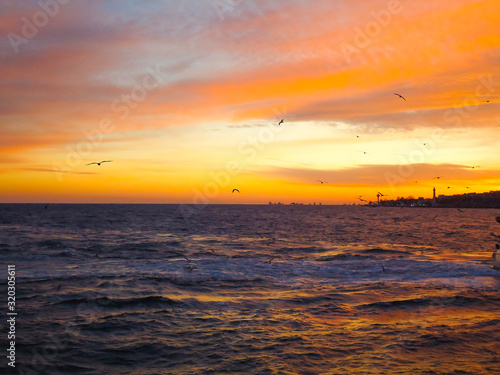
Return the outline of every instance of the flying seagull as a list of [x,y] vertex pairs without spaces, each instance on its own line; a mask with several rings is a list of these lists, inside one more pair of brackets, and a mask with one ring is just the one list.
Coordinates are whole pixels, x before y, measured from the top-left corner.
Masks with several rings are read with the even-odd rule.
[[239,193],[241,192],[237,189],[233,189],[232,192],[233,194],[235,191]]
[[395,93],[393,94],[396,95],[406,101],[406,100],[401,94]]
[[276,258],[278,258],[276,256],[272,256],[269,260],[264,263],[270,263]]
[[472,166],[471,168],[473,169],[481,167],[479,166]]
[[319,181],[322,185],[323,183],[327,183],[329,182],[318,180],[316,181]]
[[107,160],[105,161],[98,162],[94,162],[87,164],[86,165],[86,166],[94,164],[97,164],[99,166],[102,164],[100,163],[111,162],[114,160]]
[[282,125],[280,124],[284,123],[284,119],[282,119],[279,123],[278,125]]
[[275,238],[273,238],[265,244],[268,246],[271,244],[275,243],[276,242]]
[[492,233],[489,234],[492,236],[493,236],[498,240],[500,240],[500,235],[497,235],[492,232]]

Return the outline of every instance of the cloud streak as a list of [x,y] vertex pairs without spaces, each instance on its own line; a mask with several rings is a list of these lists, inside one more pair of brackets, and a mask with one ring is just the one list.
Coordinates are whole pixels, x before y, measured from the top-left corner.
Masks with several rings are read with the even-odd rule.
[[[318,179],[322,179],[328,182],[332,186],[381,186],[389,184],[385,176],[388,173],[396,176],[401,175],[401,165],[373,165],[368,164],[333,170],[322,170],[303,168],[293,168],[275,167],[267,168],[261,172],[264,175],[279,176],[290,181],[311,184],[316,184]],[[406,168],[411,167],[413,171],[410,176],[405,177],[401,177],[401,181],[408,185],[415,186],[416,181],[426,184],[445,184],[451,181],[456,182],[475,181],[488,180],[492,178],[497,178],[499,171],[495,169],[489,169],[485,170],[477,169],[473,170],[471,166],[454,164],[435,164],[422,163],[405,165]]]

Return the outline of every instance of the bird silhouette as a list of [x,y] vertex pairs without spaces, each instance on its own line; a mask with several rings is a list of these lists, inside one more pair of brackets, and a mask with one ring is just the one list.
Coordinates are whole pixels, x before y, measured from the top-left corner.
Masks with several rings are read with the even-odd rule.
[[280,124],[284,123],[284,119],[282,119],[279,123],[278,125],[282,125]]
[[95,162],[91,162],[93,163],[86,164],[86,166],[96,164],[99,166],[103,163],[107,162],[111,162],[114,160],[104,160],[106,161]]
[[471,166],[472,169],[478,168],[481,166]]
[[393,94],[396,95],[406,101],[406,100],[401,94],[395,93]]
[[274,256],[272,257],[267,261],[264,263],[270,263],[276,258],[278,257]]
[[[497,235],[492,232],[489,234],[494,237],[498,240],[500,240],[500,235]],[[496,221],[500,223],[500,221],[499,222],[498,220]]]
[[264,243],[268,246],[275,243],[277,241],[275,240],[277,239],[274,238],[270,239],[268,242]]
[[232,192],[233,194],[235,191],[239,193],[241,192],[237,189],[233,189]]
[[316,181],[319,181],[322,185],[323,183],[327,183],[329,182],[318,180]]

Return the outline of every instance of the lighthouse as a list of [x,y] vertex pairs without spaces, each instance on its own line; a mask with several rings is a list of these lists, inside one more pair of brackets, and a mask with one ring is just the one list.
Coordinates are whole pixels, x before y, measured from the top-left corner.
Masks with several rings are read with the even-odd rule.
[[433,191],[433,200],[435,200],[436,196],[436,189],[434,186]]

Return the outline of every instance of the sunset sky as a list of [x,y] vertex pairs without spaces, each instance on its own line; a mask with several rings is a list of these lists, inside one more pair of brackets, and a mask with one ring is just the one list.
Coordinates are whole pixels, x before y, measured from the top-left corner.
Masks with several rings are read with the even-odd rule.
[[[496,0],[413,1],[407,0],[299,0],[85,1],[51,0],[31,1],[0,0],[0,202],[205,203],[266,203],[270,201],[334,204],[355,203],[359,195],[375,201],[378,190],[395,199],[399,196],[431,197],[435,186],[439,195],[498,190],[500,183],[498,137],[500,130],[500,2]],[[101,166],[85,164],[103,160],[114,160]]]

